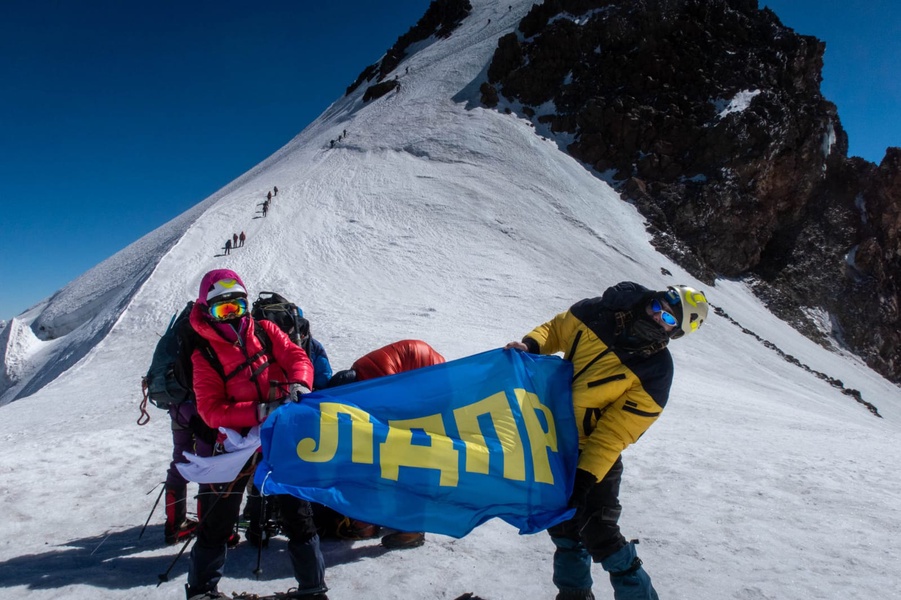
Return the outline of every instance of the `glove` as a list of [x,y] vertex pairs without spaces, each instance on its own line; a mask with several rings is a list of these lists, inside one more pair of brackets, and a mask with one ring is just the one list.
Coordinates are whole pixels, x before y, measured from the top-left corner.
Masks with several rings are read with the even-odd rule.
[[310,389],[303,384],[299,383],[294,383],[289,385],[289,391],[287,396],[278,400],[258,404],[257,411],[257,416],[260,424],[274,411],[283,404],[290,402],[299,402],[302,395],[310,392]]
[[310,393],[311,391],[308,387],[301,383],[292,383],[289,387],[289,393],[287,401],[294,402],[299,402],[302,395]]
[[573,491],[568,503],[568,507],[579,509],[585,505],[588,495],[592,488],[598,481],[595,475],[583,469],[577,467],[574,482]]

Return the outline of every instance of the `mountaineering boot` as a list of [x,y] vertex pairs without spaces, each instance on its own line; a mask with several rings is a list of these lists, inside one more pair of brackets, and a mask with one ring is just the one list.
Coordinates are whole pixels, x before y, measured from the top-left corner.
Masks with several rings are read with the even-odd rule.
[[559,591],[556,597],[556,600],[595,600],[595,597],[593,593],[590,589],[564,589]]
[[197,521],[186,518],[186,487],[173,487],[167,486],[165,494],[165,507],[166,521],[164,529],[165,542],[170,545],[180,542],[193,535],[198,525]]
[[226,543],[228,548],[235,548],[239,544],[241,539],[240,535],[237,531],[233,531]]
[[[261,600],[265,599],[292,600],[329,600],[328,596],[323,592],[307,593],[298,592],[294,587],[285,592],[276,592],[271,595],[259,595],[251,592],[235,593],[231,596],[221,596],[221,598],[228,598],[228,600]],[[219,598],[217,595],[213,598]],[[197,598],[205,598],[201,596]]]
[[212,590],[196,592],[193,592],[186,583],[185,588],[187,600],[209,600],[228,599],[229,597],[223,593],[222,593],[217,590]]
[[293,600],[329,600],[327,595],[323,592],[315,592],[311,593],[303,592],[294,588],[288,590],[284,595],[277,594],[278,597]]
[[425,540],[424,532],[395,532],[384,536],[381,541],[382,546],[389,549],[400,549],[415,548],[423,545]]
[[208,591],[189,596],[188,595],[188,600],[222,600],[220,599],[230,600],[228,596],[223,593],[216,591]]
[[634,540],[613,554],[601,561],[602,568],[609,573],[615,600],[660,600],[652,585],[650,577],[642,567],[642,562],[637,556],[635,545],[638,541]]
[[171,545],[181,542],[194,535],[197,527],[197,522],[191,519],[186,518],[175,527],[171,527],[167,524],[164,534],[166,544]]
[[340,521],[336,527],[336,533],[337,537],[347,540],[361,540],[370,539],[378,536],[380,532],[380,526],[347,517]]
[[293,600],[329,600],[328,596],[324,592],[306,593],[302,593],[292,588],[288,590],[285,594],[277,594],[278,597]]

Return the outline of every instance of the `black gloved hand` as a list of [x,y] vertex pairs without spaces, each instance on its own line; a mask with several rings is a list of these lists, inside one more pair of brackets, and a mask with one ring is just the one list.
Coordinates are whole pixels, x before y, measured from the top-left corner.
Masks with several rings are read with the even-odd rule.
[[350,384],[356,382],[356,373],[354,369],[348,369],[346,370],[339,371],[332,376],[326,387],[329,388]]
[[591,489],[598,481],[595,475],[583,469],[577,467],[574,482],[573,491],[568,503],[568,507],[578,509],[584,506],[588,495]]

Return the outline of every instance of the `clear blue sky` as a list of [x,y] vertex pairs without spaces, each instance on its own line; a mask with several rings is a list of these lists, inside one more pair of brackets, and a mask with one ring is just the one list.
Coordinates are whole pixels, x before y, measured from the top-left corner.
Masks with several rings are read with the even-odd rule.
[[821,90],[825,97],[836,104],[842,125],[849,137],[849,155],[861,157],[878,164],[889,146],[901,146],[901,5],[895,0],[863,0],[857,3],[844,0],[759,0],[759,7],[767,6],[778,15],[783,24],[803,35],[812,35],[826,42],[826,49]]
[[[16,315],[135,240],[194,205],[277,150],[337,99],[364,68],[372,63],[424,14],[430,0],[342,1],[157,0],[153,2],[110,0],[4,0],[0,5],[0,215],[0,320]],[[835,103],[850,138],[851,152],[877,163],[888,145],[901,145],[901,16],[889,0],[869,1],[856,8],[840,0],[761,0],[760,6],[769,5],[789,28],[827,41],[823,91]]]
[[429,0],[352,1],[246,0],[3,0],[0,4],[0,210],[0,319],[8,319],[49,295],[101,261],[196,204],[280,148],[337,99],[366,66],[374,62],[427,11]]

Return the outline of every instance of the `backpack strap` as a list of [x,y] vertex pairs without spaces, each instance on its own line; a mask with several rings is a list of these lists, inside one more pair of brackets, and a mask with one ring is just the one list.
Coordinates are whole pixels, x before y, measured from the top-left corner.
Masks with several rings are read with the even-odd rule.
[[228,380],[224,371],[224,368],[217,356],[213,350],[211,345],[206,339],[199,335],[198,334],[195,347],[217,373],[224,381]]
[[274,362],[274,357],[271,356],[272,346],[271,340],[268,333],[262,325],[256,319],[255,321],[254,332],[257,338],[260,342],[264,352],[270,356]]
[[179,333],[182,345],[179,353],[183,358],[184,364],[178,366],[178,375],[183,385],[189,389],[193,390],[193,370],[191,366],[191,360],[194,350],[198,350],[205,359],[221,378],[225,379],[224,368],[212,348],[211,344],[192,327],[189,321],[185,320]]
[[225,383],[232,379],[245,369],[252,366],[254,362],[261,358],[266,359],[250,373],[250,380],[256,382],[259,376],[266,368],[275,363],[275,359],[272,355],[272,342],[264,328],[255,320],[254,333],[263,348],[248,358],[229,373],[226,373],[224,367],[212,347],[209,341],[199,334],[189,325],[184,333],[185,345],[185,350],[198,350],[201,355]]
[[[231,373],[225,374],[220,362],[217,370],[225,382],[229,381],[244,369],[250,366],[257,360],[264,357],[267,358],[258,367],[251,372],[250,379],[253,381],[269,366],[275,362],[272,352],[272,344],[268,334],[256,319],[254,325],[254,332],[262,347],[260,351],[249,357],[240,365],[235,368]],[[210,348],[209,352],[215,359],[217,363],[219,362]]]

